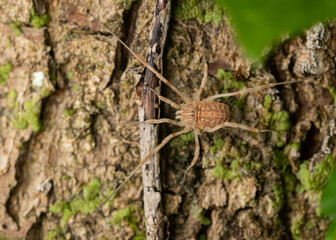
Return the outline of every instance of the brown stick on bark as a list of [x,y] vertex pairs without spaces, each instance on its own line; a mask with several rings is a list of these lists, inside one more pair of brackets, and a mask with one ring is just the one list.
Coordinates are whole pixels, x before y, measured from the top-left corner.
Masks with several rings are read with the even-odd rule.
[[[153,239],[163,239],[164,235],[164,227],[162,201],[161,192],[162,192],[162,188],[160,176],[160,167],[159,156],[157,154],[143,166],[142,171],[144,190],[144,205],[146,221],[146,236],[148,240]],[[151,29],[150,36],[151,40],[149,50],[147,54],[146,61],[157,70],[162,73],[162,58],[164,46],[167,34],[171,3],[169,0],[157,0],[152,30]],[[149,86],[154,89],[158,86],[158,78],[149,70],[145,68],[141,84],[143,87],[143,106],[139,108],[139,120],[142,121],[159,117],[159,112],[155,107],[157,99],[153,92],[149,90],[146,86]],[[157,144],[158,136],[158,125],[142,124],[140,127],[140,141],[141,157],[142,159],[152,151]]]

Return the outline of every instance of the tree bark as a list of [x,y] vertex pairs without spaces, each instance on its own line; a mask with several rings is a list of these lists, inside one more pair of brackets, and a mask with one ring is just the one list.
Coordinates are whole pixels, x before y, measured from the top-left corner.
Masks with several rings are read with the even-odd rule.
[[[84,226],[82,221],[138,164],[146,153],[140,153],[138,140],[140,136],[139,126],[123,124],[138,119],[137,110],[142,101],[137,95],[135,87],[137,83],[134,72],[142,72],[144,67],[135,59],[108,33],[86,15],[87,9],[106,24],[138,54],[145,58],[149,46],[153,50],[148,36],[155,14],[156,1],[107,1],[103,0],[71,1],[55,1],[27,1],[7,2],[0,6],[0,67],[11,62],[12,70],[1,76],[5,82],[0,88],[0,237],[36,239],[56,238],[101,239],[121,239],[146,238],[145,222],[152,219],[160,231],[155,234],[149,229],[150,234],[175,239],[324,239],[329,220],[318,215],[319,197],[328,172],[323,167],[330,169],[335,165],[335,124],[336,112],[332,88],[335,84],[333,70],[309,83],[302,83],[250,94],[246,96],[221,100],[231,105],[234,115],[233,121],[262,129],[291,124],[290,130],[282,134],[254,134],[236,129],[224,129],[211,134],[204,134],[200,137],[201,147],[200,159],[188,176],[182,192],[178,191],[184,171],[189,166],[194,150],[192,134],[174,139],[159,153],[163,168],[155,171],[162,174],[162,195],[152,194],[158,201],[149,207],[142,200],[142,190],[153,189],[153,180],[160,189],[159,173],[144,188],[139,174],[133,177],[109,203]],[[288,39],[279,45],[262,69],[252,71],[225,14],[219,24],[201,22],[195,19],[181,19],[173,10],[165,48],[160,51],[163,56],[163,76],[190,98],[200,85],[203,74],[203,57],[209,64],[208,82],[202,96],[206,97],[220,92],[237,90],[236,80],[242,81],[248,87],[279,81],[304,78],[335,67],[335,27],[318,24],[307,31],[305,36]],[[32,25],[30,10],[33,6],[38,16],[48,14],[51,18],[50,24],[38,29]],[[166,86],[162,86],[162,95],[180,104],[181,100]],[[160,107],[161,117],[175,117],[171,108],[163,103]],[[165,125],[160,128],[160,139],[177,130],[174,126]],[[218,68],[233,73],[233,77],[217,78]],[[157,130],[150,125],[151,142],[155,142]],[[154,219],[147,209],[158,205]],[[181,2],[173,2],[175,10]],[[164,229],[162,218],[168,219]],[[290,119],[283,117],[287,111]]]

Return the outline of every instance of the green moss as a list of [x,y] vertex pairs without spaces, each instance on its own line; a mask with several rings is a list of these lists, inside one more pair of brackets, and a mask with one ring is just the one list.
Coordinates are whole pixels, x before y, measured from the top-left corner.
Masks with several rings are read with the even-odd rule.
[[334,87],[329,87],[330,93],[333,95],[334,99],[334,104],[336,104],[336,88]]
[[211,147],[210,152],[213,154],[217,152],[222,150],[224,145],[224,140],[221,138],[217,138],[214,142],[214,146]]
[[278,185],[275,185],[273,190],[275,195],[275,199],[274,206],[277,211],[280,211],[281,210],[283,206],[285,201],[284,198],[284,191],[282,185],[276,184]]
[[130,207],[118,210],[117,212],[113,213],[112,220],[112,224],[119,226],[120,226],[121,221],[126,220],[127,218],[129,219],[133,217],[134,210],[132,206]]
[[186,144],[190,142],[194,142],[195,140],[195,136],[193,131],[190,132],[185,134],[182,134],[180,138],[181,138],[184,143]]
[[272,105],[272,99],[271,95],[267,94],[264,98],[264,102],[263,105],[266,110],[270,110],[270,109]]
[[218,69],[216,77],[220,80],[233,79],[234,76],[233,73],[229,72],[227,72],[223,69]]
[[119,2],[123,4],[123,7],[127,10],[129,10],[131,7],[133,2],[138,1],[136,0],[119,0]]
[[101,110],[104,110],[106,107],[105,103],[101,101],[100,101],[96,103],[96,107]]
[[[189,150],[188,152],[188,147],[189,143],[194,142],[195,137],[193,132],[189,132],[180,136],[180,137],[175,139],[171,141],[170,146],[171,144],[172,148],[171,156],[175,156],[178,160],[183,162],[187,162],[192,153]],[[180,154],[176,154],[176,152],[178,153]]]
[[26,129],[29,125],[33,131],[36,132],[40,131],[42,127],[42,123],[39,118],[39,117],[41,110],[41,106],[42,108],[41,102],[38,98],[34,98],[36,99],[26,101],[24,104],[24,108],[23,110],[19,109],[20,110],[16,109],[14,113],[14,117],[12,120],[14,127],[21,130]]
[[198,206],[194,206],[194,208],[192,210],[193,214],[195,218],[200,220],[201,224],[206,226],[211,224],[211,220],[209,218],[205,217],[203,213],[203,209],[201,208],[196,207]]
[[279,131],[288,131],[291,127],[290,117],[288,112],[286,111],[280,111],[276,112],[273,112],[272,114],[271,121],[271,125],[272,129]]
[[8,37],[7,36],[6,46],[7,48],[11,48],[12,46],[12,42],[10,38]]
[[71,217],[72,216],[77,213],[72,210],[70,205],[68,204],[66,204],[64,209],[63,212],[62,217],[60,223],[60,225],[63,229],[66,226],[68,221]]
[[288,131],[291,127],[291,123],[289,113],[286,111],[276,111],[278,112],[273,112],[271,118],[270,122],[270,126],[272,130],[281,131],[279,132],[272,132],[272,134],[275,138],[279,139],[277,141],[277,147],[280,148],[284,146],[285,144],[284,140],[283,142],[284,135],[283,131]]
[[203,22],[212,22],[216,24],[218,24],[222,19],[224,15],[224,8],[219,4],[215,1],[189,0],[185,0],[181,2],[181,4],[173,9],[174,14],[179,17],[185,19],[197,18],[199,21]]
[[55,82],[57,81],[57,72],[56,71],[52,71],[51,75],[51,79]]
[[49,96],[53,93],[53,90],[51,90],[43,86],[41,89],[41,92],[40,93],[42,98],[45,98]]
[[233,89],[243,89],[246,85],[247,84],[243,81],[238,81],[231,72],[227,72],[223,69],[218,69],[217,74],[218,75],[216,75],[218,79],[224,81],[224,87],[225,85],[224,91],[227,91]]
[[49,15],[45,14],[41,15],[37,15],[34,9],[32,8],[31,7],[30,12],[31,16],[30,21],[32,25],[36,28],[40,28],[46,25],[50,22],[51,19]]
[[33,98],[33,100],[27,101],[25,103],[25,111],[24,113],[25,119],[34,132],[37,132],[41,129],[42,125],[41,120],[40,122],[39,116],[41,111],[41,107],[42,107],[41,101],[37,100],[36,102]]
[[61,200],[57,201],[54,205],[50,206],[49,211],[54,214],[62,213],[61,223],[59,224],[63,227],[66,226],[67,222],[74,214],[81,213],[88,214],[93,212],[99,205],[103,199],[99,198],[101,187],[101,182],[97,179],[92,179],[88,185],[83,185],[82,190],[82,196],[78,196],[74,197],[71,201],[67,202]]
[[14,119],[12,119],[12,122],[15,128],[21,130],[23,130],[27,128],[28,126],[28,122],[27,122],[25,117],[20,113],[16,114]]
[[274,224],[278,225],[282,223],[281,219],[277,217],[273,219]]
[[239,173],[240,165],[239,161],[237,160],[233,160],[231,163],[230,168],[227,167],[223,165],[222,160],[223,159],[218,159],[216,163],[216,167],[212,170],[212,173],[215,177],[220,178],[227,180],[231,180],[236,179],[241,180],[241,177]]
[[249,162],[251,163],[246,163],[244,164],[244,168],[248,170],[256,170],[261,168],[262,166],[262,164],[257,162]]
[[295,220],[293,224],[290,226],[290,230],[294,239],[297,240],[301,239],[302,232],[302,228],[304,225],[304,220],[302,215],[299,215]]
[[336,158],[331,155],[332,154],[327,154],[323,162],[320,163],[315,165],[315,166],[312,178],[312,188],[315,190],[322,190],[325,186],[328,179],[336,165]]
[[49,207],[49,211],[54,214],[57,214],[63,211],[64,211],[64,210],[66,203],[64,201],[60,200],[57,201],[57,202]]
[[297,184],[297,180],[295,176],[290,172],[284,175],[284,184],[286,193],[289,197],[289,194],[292,194],[295,190],[295,188]]
[[63,175],[61,179],[63,180],[67,180],[71,179],[71,177],[67,175]]
[[55,228],[49,231],[46,239],[48,240],[59,239],[66,239],[62,237],[63,238],[59,238],[62,236],[61,229],[59,226],[56,226]]
[[141,239],[146,239],[145,237],[145,233],[139,229],[138,222],[136,221],[135,214],[135,210],[133,206],[131,205],[132,206],[122,209],[118,210],[117,212],[113,213],[112,220],[112,224],[119,226],[121,225],[119,224],[123,221],[127,222],[134,232],[135,233],[135,237],[132,239],[143,240]]
[[73,84],[73,86],[74,90],[79,91],[81,88],[81,86],[77,84]]
[[101,183],[99,179],[92,179],[89,184],[90,185],[84,185],[83,188],[83,198],[86,200],[91,200],[95,199],[99,195],[101,187]]
[[0,66],[0,84],[4,86],[6,85],[6,80],[9,76],[9,73],[13,70],[13,66],[12,63],[9,62],[5,64]]
[[311,220],[309,220],[305,223],[307,224],[305,225],[307,229],[311,230],[312,228],[313,230],[313,225]]
[[17,90],[10,90],[7,95],[7,104],[9,108],[15,108],[18,104],[18,102],[16,100],[18,95],[16,91]]
[[74,73],[71,71],[70,70],[67,74],[67,76],[71,81],[74,77]]
[[64,116],[68,117],[74,115],[74,110],[72,109],[66,109],[64,112]]
[[308,168],[308,161],[303,161],[305,162],[301,163],[298,171],[296,174],[297,179],[300,181],[301,185],[300,187],[299,185],[298,191],[301,192],[305,190],[311,190],[313,186],[312,182],[313,182],[312,178],[311,177],[311,173],[309,169]]
[[275,167],[278,168],[283,174],[287,169],[287,168],[289,165],[290,164],[288,159],[284,151],[285,150],[276,150],[274,156],[275,163]]
[[19,22],[13,22],[9,24],[9,25],[12,29],[14,33],[17,37],[20,36],[22,32],[21,31],[20,26],[21,28],[21,23]]
[[298,142],[292,142],[294,143],[287,144],[286,147],[287,149],[287,147],[293,149],[297,151],[300,151],[301,147],[301,144]]
[[301,184],[297,190],[297,191],[301,192],[305,190],[309,190],[320,191],[324,188],[328,179],[336,165],[336,158],[329,154],[327,154],[324,160],[320,163],[315,165],[314,170],[312,173],[308,168],[308,161],[304,161],[300,166],[299,170],[296,175]]
[[231,107],[235,106],[236,107],[240,110],[242,110],[244,108],[246,100],[246,96],[241,96],[238,100],[234,101],[233,102],[231,105]]

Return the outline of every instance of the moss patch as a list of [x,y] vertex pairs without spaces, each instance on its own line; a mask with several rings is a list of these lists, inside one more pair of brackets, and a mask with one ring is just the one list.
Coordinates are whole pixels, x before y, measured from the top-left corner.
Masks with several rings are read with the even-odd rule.
[[301,184],[297,191],[301,192],[305,190],[309,190],[320,191],[324,188],[328,179],[336,165],[336,158],[331,155],[332,154],[327,154],[325,157],[324,161],[320,163],[315,165],[314,170],[313,172],[309,170],[308,165],[308,161],[304,161],[300,166],[299,170],[297,173],[297,177]]
[[191,132],[184,134],[177,138],[173,140],[172,140],[170,144],[172,149],[171,156],[175,156],[178,160],[184,162],[188,162],[189,158],[193,152],[187,150],[188,148],[189,143],[191,143],[195,141],[195,138],[194,133],[192,130]]
[[100,180],[96,179],[92,179],[88,185],[83,185],[82,190],[82,196],[76,196],[72,201],[66,202],[62,200],[59,200],[54,204],[50,206],[49,211],[54,214],[62,213],[61,223],[60,224],[62,228],[65,227],[70,217],[78,213],[90,214],[97,208],[102,201],[99,197],[101,189],[101,184]]
[[190,19],[195,18],[201,22],[212,22],[216,24],[220,24],[219,23],[223,18],[224,14],[224,10],[223,6],[219,4],[215,1],[191,0],[185,0],[181,2],[181,4],[173,9],[173,13],[177,16],[184,19]]
[[49,15],[45,14],[41,15],[37,15],[34,9],[32,8],[31,7],[30,12],[31,17],[30,20],[31,24],[36,28],[40,28],[46,25],[50,22],[51,19]]
[[285,145],[284,138],[284,131],[288,131],[291,127],[292,123],[291,124],[289,113],[286,111],[278,111],[272,113],[270,121],[270,128],[273,130],[280,131],[278,132],[272,132],[272,137],[277,139],[277,147],[280,148],[284,146]]
[[[37,132],[41,130],[42,124],[41,120],[39,118],[41,111],[42,104],[40,98],[36,97],[31,100],[25,102],[24,105],[24,109],[18,109],[17,107],[15,111],[14,109],[14,117],[12,120],[12,122],[15,128],[23,130],[30,126],[33,131]],[[18,103],[14,102],[13,105],[18,105]]]
[[204,215],[204,209],[200,208],[196,206],[194,206],[191,210],[193,214],[193,216],[201,222],[201,224],[206,226],[211,224],[211,220],[205,216]]
[[0,66],[0,84],[4,86],[6,85],[6,80],[9,76],[9,73],[13,70],[13,66],[12,63],[9,62],[5,64]]
[[143,231],[139,229],[138,224],[135,217],[135,210],[133,206],[132,205],[126,208],[122,209],[121,209],[114,213],[113,214],[112,220],[112,224],[119,226],[121,225],[119,224],[123,221],[127,222],[132,229],[134,231],[135,235],[133,239],[138,239],[136,240],[145,239],[146,235]]
[[235,89],[238,90],[243,89],[246,85],[247,84],[243,81],[240,81],[235,78],[233,74],[233,73],[226,71],[223,69],[219,69],[216,76],[218,79],[224,81],[224,87],[225,85],[224,92],[226,92],[229,90]]
[[9,25],[13,31],[15,35],[16,37],[17,35],[17,37],[21,35],[22,32],[21,31],[20,26],[21,28],[21,23],[19,22],[13,22],[9,24]]
[[221,159],[218,159],[216,163],[216,167],[212,170],[212,173],[215,177],[220,178],[227,180],[232,180],[237,178],[237,179],[241,180],[241,177],[239,173],[240,165],[240,164],[238,160],[233,160],[230,165],[230,167],[228,167],[224,166]]

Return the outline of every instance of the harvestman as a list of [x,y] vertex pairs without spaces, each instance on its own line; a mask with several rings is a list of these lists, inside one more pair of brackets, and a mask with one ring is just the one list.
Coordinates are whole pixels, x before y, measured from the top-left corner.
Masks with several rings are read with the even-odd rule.
[[165,118],[148,120],[138,123],[147,123],[151,124],[170,123],[181,127],[185,127],[184,129],[169,135],[151,152],[144,158],[141,162],[127,177],[96,209],[90,216],[94,215],[101,207],[107,203],[138,170],[142,166],[173,138],[180,135],[193,131],[195,136],[195,153],[191,164],[185,171],[182,182],[183,183],[188,172],[196,163],[200,153],[200,145],[199,140],[200,130],[207,132],[213,132],[225,127],[238,128],[258,133],[270,132],[275,130],[261,130],[256,128],[233,122],[231,122],[233,114],[229,106],[223,103],[215,102],[214,99],[250,93],[281,85],[297,83],[311,80],[324,74],[330,70],[328,70],[320,73],[312,77],[294,81],[287,81],[279,83],[270,83],[265,85],[244,89],[236,92],[213,95],[202,100],[201,101],[200,96],[205,86],[207,79],[207,65],[205,62],[205,69],[203,78],[200,87],[195,94],[195,99],[191,99],[183,94],[171,83],[149,64],[140,56],[132,51],[122,40],[99,20],[88,11],[86,12],[118,40],[132,55],[159,78],[163,82],[182,98],[184,102],[183,104],[177,104],[157,93],[154,89],[148,88],[156,94],[159,99],[176,109],[176,117],[179,121]]

